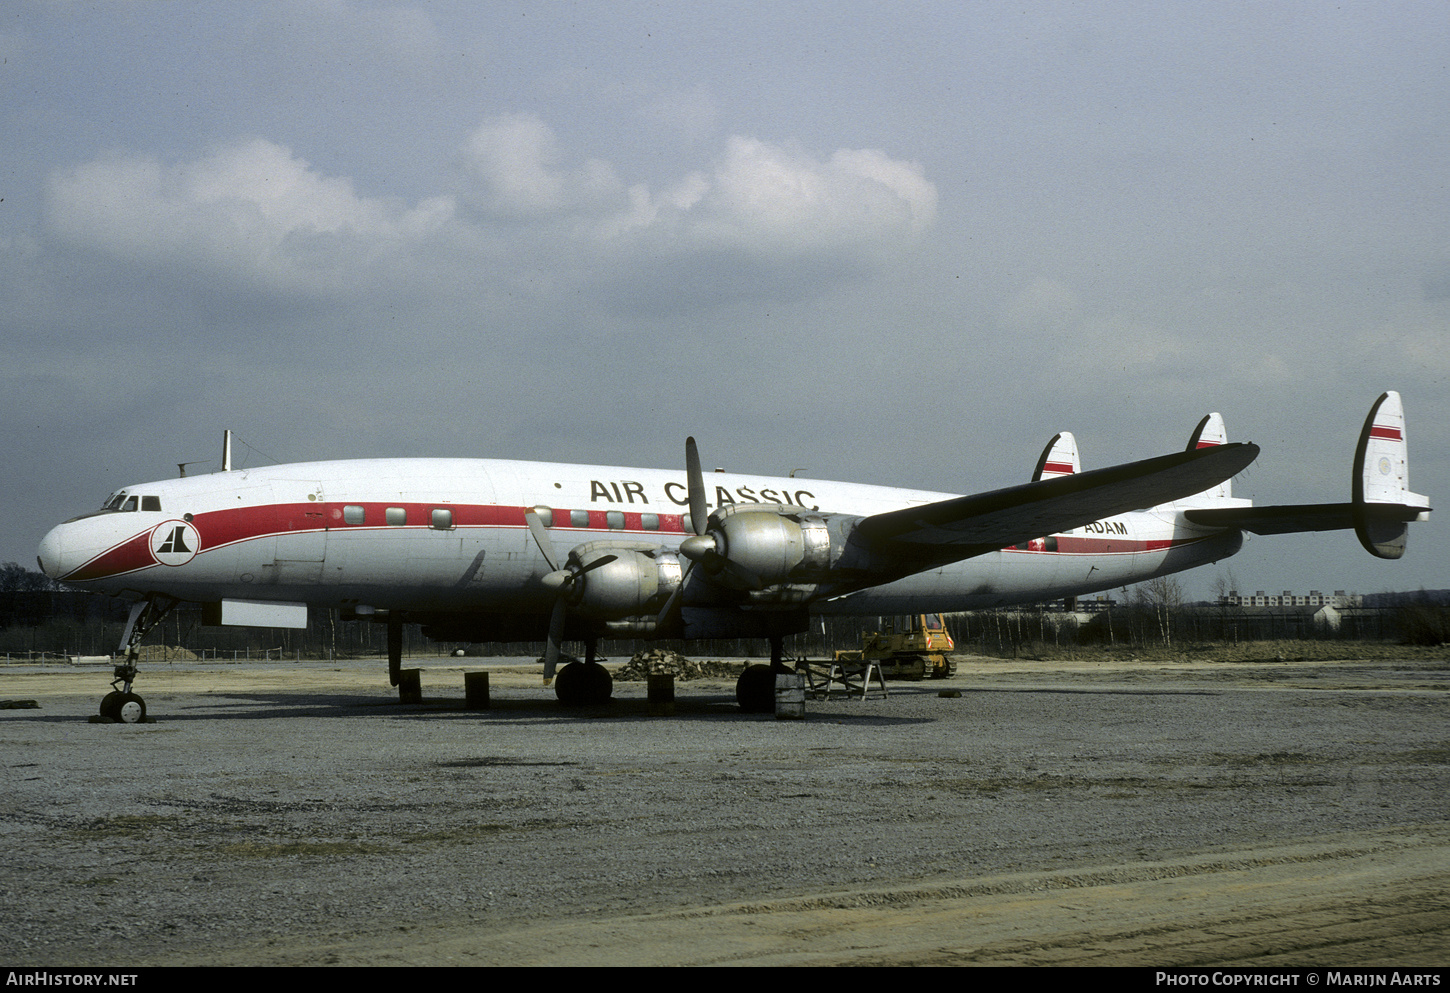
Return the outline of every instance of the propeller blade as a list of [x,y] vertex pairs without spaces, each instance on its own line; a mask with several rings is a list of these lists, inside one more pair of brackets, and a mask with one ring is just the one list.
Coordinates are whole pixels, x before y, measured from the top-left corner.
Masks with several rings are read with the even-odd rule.
[[[708,517],[701,466],[696,441],[692,435],[686,438],[686,462],[689,508],[692,529],[696,538],[705,536]],[[664,628],[676,610],[695,564],[695,559],[686,553],[686,561],[679,586],[671,593],[657,616],[656,629]],[[684,554],[683,543],[680,550]],[[709,545],[713,549],[713,540]]]
[[527,509],[524,514],[526,522],[536,544],[552,571],[559,571],[559,566],[553,551],[552,541],[538,513],[533,509]]
[[547,686],[552,682],[560,655],[567,607],[564,600],[561,596],[555,603],[550,619],[544,659],[544,682]]
[[591,561],[578,571],[577,575],[581,576],[610,563],[616,560],[618,556],[611,554],[606,554]]
[[694,565],[693,560],[687,560],[682,574],[680,583],[670,595],[657,616],[656,625],[657,631],[663,628],[672,616],[687,584]]
[[692,526],[696,536],[705,534],[708,517],[708,512],[701,467],[697,446],[694,438],[690,435],[686,442],[686,463],[688,482],[688,495]]

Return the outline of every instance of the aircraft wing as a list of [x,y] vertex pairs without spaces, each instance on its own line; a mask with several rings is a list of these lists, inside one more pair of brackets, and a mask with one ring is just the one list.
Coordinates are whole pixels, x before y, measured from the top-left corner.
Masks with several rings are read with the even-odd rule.
[[879,514],[861,520],[856,531],[875,545],[897,553],[949,560],[964,558],[1087,524],[1107,516],[1158,505],[1198,493],[1236,475],[1259,455],[1257,445],[1239,443],[1194,450]]

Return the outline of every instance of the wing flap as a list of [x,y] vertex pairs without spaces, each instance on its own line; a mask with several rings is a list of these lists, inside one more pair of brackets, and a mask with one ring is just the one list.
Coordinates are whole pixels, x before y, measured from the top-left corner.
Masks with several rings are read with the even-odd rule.
[[1150,507],[1199,493],[1235,475],[1252,462],[1260,450],[1253,444],[1228,444],[1165,456],[879,514],[861,520],[856,530],[870,541],[902,550],[953,552],[953,557],[964,557],[1077,527],[1114,514]]

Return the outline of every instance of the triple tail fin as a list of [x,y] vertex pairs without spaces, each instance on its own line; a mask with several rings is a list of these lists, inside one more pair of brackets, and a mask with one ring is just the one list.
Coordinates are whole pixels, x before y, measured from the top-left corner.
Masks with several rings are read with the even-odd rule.
[[[1220,413],[1214,412],[1204,416],[1197,425],[1189,439],[1186,450],[1191,451],[1199,449],[1221,446],[1227,443],[1226,425]],[[1196,496],[1212,500],[1224,500],[1232,497],[1230,478]]]
[[1352,499],[1350,503],[1189,509],[1183,512],[1190,522],[1211,527],[1233,527],[1263,535],[1353,528],[1364,548],[1377,557],[1396,560],[1404,555],[1410,522],[1427,520],[1430,509],[1429,498],[1409,491],[1408,476],[1407,435],[1400,394],[1392,391],[1382,394],[1372,406],[1364,424],[1356,450],[1352,482]]
[[[1355,529],[1362,546],[1378,557],[1396,559],[1404,555],[1410,520],[1428,520],[1429,498],[1409,491],[1406,424],[1400,394],[1390,390],[1380,396],[1368,414],[1357,446],[1352,501]],[[1411,511],[1415,512],[1413,517],[1404,516]]]
[[1072,475],[1082,472],[1077,445],[1074,436],[1071,432],[1063,432],[1054,436],[1043,450],[1032,477],[1032,482]]

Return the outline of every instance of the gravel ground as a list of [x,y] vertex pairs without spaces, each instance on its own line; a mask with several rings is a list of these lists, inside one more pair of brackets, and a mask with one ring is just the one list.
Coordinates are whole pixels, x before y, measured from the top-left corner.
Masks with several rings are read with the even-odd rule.
[[[1430,659],[1276,664],[962,661],[952,680],[891,684],[889,699],[813,701],[798,722],[739,713],[728,680],[679,682],[674,717],[649,717],[643,683],[616,683],[615,701],[596,710],[562,711],[522,659],[465,666],[422,659],[424,703],[402,706],[375,664],[175,664],[144,667],[140,681],[154,724],[89,724],[108,677],[104,668],[11,666],[0,670],[0,698],[37,700],[40,709],[0,711],[6,793],[0,819],[7,856],[0,907],[0,959],[11,965],[848,962],[1169,963],[1303,961],[1450,964],[1450,662]],[[463,670],[490,671],[492,708],[463,709]],[[1241,950],[1232,940],[1257,926],[1275,936]],[[1353,929],[1361,945],[1334,936],[1334,926]]]

